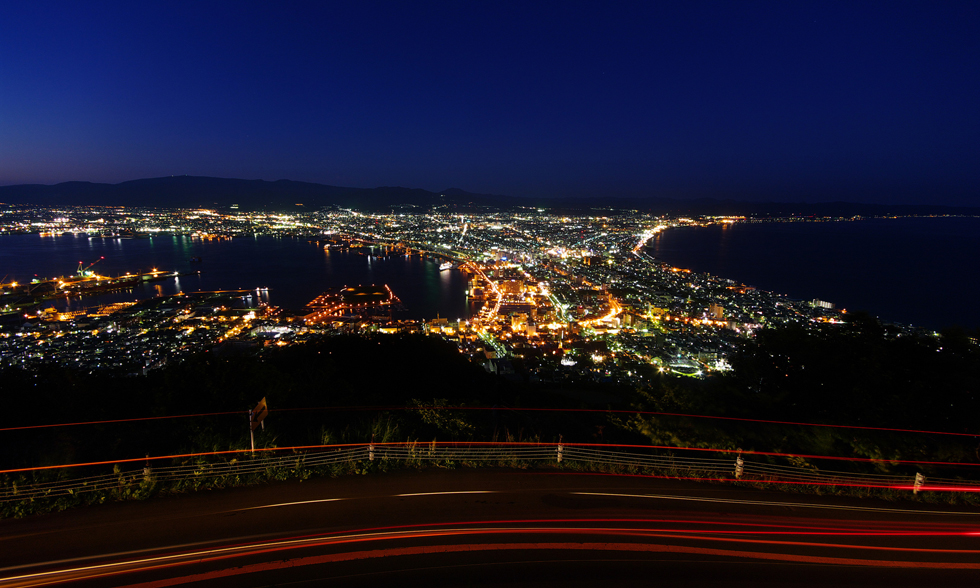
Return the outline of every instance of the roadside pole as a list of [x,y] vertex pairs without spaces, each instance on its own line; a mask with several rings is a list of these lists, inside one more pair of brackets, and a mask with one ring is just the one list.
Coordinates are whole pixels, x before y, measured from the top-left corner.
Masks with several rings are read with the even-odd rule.
[[250,409],[248,412],[249,422],[250,435],[251,447],[251,452],[253,456],[255,451],[254,429],[253,410]]
[[268,414],[268,407],[266,402],[266,398],[263,397],[255,407],[254,409],[249,410],[249,421],[251,445],[252,454],[254,455],[255,449],[254,432],[257,427],[261,425],[264,431],[264,420]]

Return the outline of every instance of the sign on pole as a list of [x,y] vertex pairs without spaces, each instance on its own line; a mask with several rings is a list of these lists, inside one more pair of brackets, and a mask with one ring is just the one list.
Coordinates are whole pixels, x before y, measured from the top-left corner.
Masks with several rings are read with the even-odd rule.
[[925,482],[925,477],[920,473],[916,473],[914,480],[913,487],[913,493],[916,494],[920,491]]
[[266,417],[269,413],[265,398],[262,398],[251,412],[251,430],[254,431]]

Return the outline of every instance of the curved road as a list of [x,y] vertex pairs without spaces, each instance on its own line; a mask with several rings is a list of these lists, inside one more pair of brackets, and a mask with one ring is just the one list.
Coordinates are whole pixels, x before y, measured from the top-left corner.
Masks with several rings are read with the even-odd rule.
[[72,582],[85,586],[165,586],[192,583],[209,586],[329,585],[336,586],[378,585],[385,582],[426,586],[559,584],[577,586],[663,582],[727,586],[792,583],[796,585],[980,585],[980,512],[963,508],[817,497],[636,477],[516,470],[430,470],[332,479],[317,479],[102,506],[19,520],[0,520],[0,588]]

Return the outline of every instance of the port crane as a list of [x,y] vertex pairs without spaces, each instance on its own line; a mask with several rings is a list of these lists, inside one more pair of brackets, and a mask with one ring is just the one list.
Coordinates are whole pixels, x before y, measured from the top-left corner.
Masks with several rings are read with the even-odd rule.
[[77,272],[78,277],[89,277],[94,275],[94,271],[90,271],[91,266],[92,267],[104,259],[104,256],[98,259],[87,266],[83,268],[83,262],[79,261]]

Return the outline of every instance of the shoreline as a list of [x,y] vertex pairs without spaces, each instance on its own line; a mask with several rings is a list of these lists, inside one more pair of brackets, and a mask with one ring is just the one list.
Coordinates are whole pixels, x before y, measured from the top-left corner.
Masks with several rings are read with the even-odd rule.
[[[871,223],[888,221],[909,222],[932,220],[980,220],[979,216],[961,215],[911,215],[907,216],[869,217],[838,219],[821,219],[799,218],[722,220],[732,217],[720,217],[709,222],[669,225],[648,240],[643,247],[646,254],[658,261],[695,272],[733,280],[784,296],[791,300],[825,299],[839,306],[859,290],[858,285],[871,285],[880,288],[882,283],[855,276],[850,280],[838,280],[831,289],[837,291],[835,295],[824,295],[801,288],[802,273],[798,270],[785,286],[770,287],[772,276],[785,277],[787,268],[793,268],[794,264],[787,264],[781,271],[770,274],[768,284],[754,276],[746,276],[739,269],[749,265],[747,259],[759,252],[745,253],[748,248],[735,245],[723,245],[720,237],[709,246],[702,245],[699,254],[704,258],[695,260],[678,251],[682,245],[674,245],[668,253],[657,247],[654,240],[669,232],[676,238],[677,230],[682,228],[718,230],[725,225],[733,228],[737,225],[752,226],[764,231],[764,227],[792,224],[811,225],[848,224],[862,221]],[[958,326],[969,329],[980,327],[980,317],[971,321],[916,320],[899,318],[903,313],[886,304],[881,307],[869,304],[843,304],[848,310],[864,310],[883,322],[934,330]],[[950,292],[957,293],[957,289],[945,289],[940,296],[938,283],[933,285],[931,296],[934,308],[942,308]],[[796,266],[809,265],[814,259],[799,259]],[[895,284],[907,283],[909,278],[894,276]],[[719,262],[720,250],[724,246],[726,259]],[[926,256],[928,259],[943,259],[940,255]],[[724,263],[727,267],[719,269],[711,266]],[[840,271],[834,277],[852,275]],[[913,277],[913,282],[926,286],[929,281],[916,282]],[[759,247],[755,242],[751,247]]]

